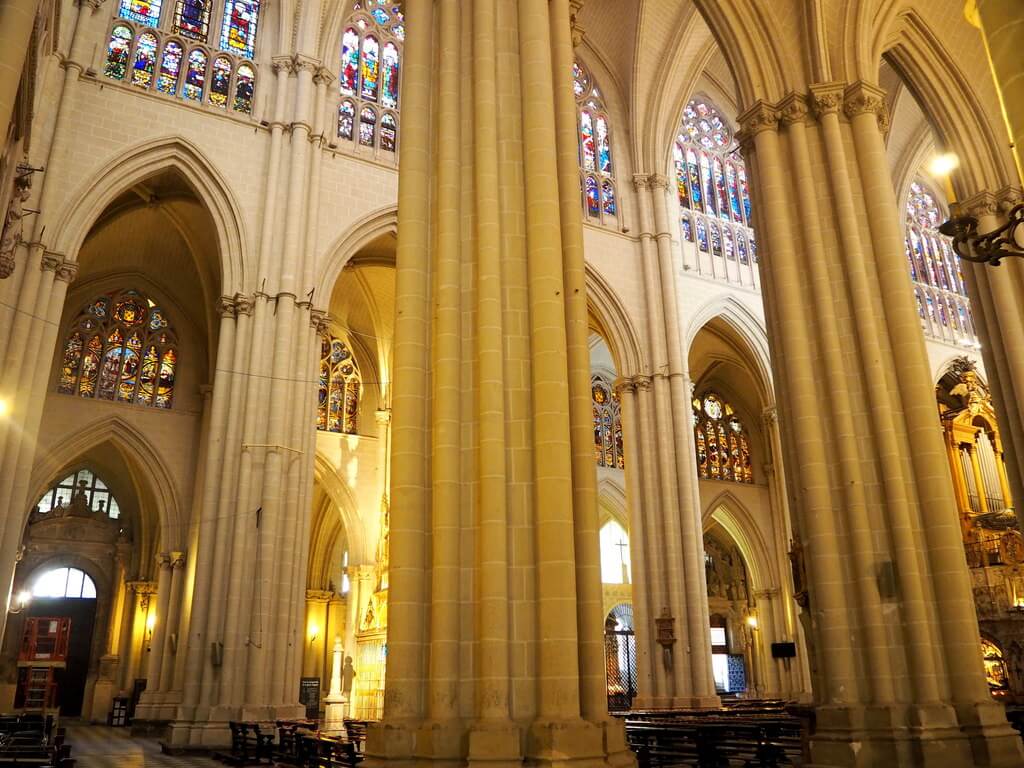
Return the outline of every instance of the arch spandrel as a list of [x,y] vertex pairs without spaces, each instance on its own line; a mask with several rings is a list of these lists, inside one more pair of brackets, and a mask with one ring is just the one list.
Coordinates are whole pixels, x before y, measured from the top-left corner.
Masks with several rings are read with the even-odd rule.
[[228,295],[250,291],[256,286],[246,283],[257,270],[250,262],[250,243],[245,230],[244,217],[227,180],[194,144],[180,137],[169,137],[145,142],[123,151],[87,176],[88,181],[81,185],[68,199],[72,201],[56,224],[51,249],[76,261],[87,236],[110,204],[126,191],[165,171],[175,171],[185,179],[212,219],[216,234],[219,262],[215,267],[220,283],[219,294]]

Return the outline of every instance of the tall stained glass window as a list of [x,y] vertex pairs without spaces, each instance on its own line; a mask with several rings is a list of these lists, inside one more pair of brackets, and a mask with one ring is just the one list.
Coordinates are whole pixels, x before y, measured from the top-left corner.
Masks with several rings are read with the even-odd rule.
[[596,374],[591,377],[595,459],[599,466],[620,469],[624,469],[623,436],[619,396],[605,376]]
[[[346,146],[360,146],[386,153],[394,153],[397,149],[402,45],[405,33],[402,3],[388,0],[359,0],[353,4],[353,10],[343,29],[341,40],[339,86],[341,98],[339,105],[337,136]],[[358,131],[355,125],[358,114]]]
[[65,394],[168,409],[172,406],[178,359],[176,337],[161,308],[143,294],[133,289],[100,295],[82,309],[71,325],[64,341],[57,392]]
[[730,403],[714,391],[707,391],[702,396],[694,398],[692,402],[696,451],[698,469],[701,479],[725,480],[743,483],[753,483],[753,478],[749,439],[746,428]]
[[[745,167],[733,134],[718,108],[704,97],[698,96],[687,104],[673,150],[673,165],[676,191],[681,211],[680,224],[684,242],[696,242],[693,233],[697,232],[696,245],[699,251],[717,259],[736,262],[734,267],[716,266],[705,258],[697,258],[698,271],[721,278],[753,284],[752,262],[756,262],[751,216],[751,207]],[[747,267],[746,271],[737,269],[741,265]]]
[[[253,60],[261,0],[225,0],[219,38],[216,26],[211,30],[212,0],[168,0],[169,13],[160,14],[163,0],[118,0],[115,19],[110,28],[103,74],[110,79],[124,81],[136,87],[245,115],[252,114],[257,70]],[[215,44],[222,52],[211,54],[210,44]]]
[[317,430],[353,434],[357,434],[359,401],[361,386],[360,374],[354,357],[348,345],[339,338],[324,335],[321,339],[321,358],[319,372],[318,407]]
[[578,60],[573,63],[573,85],[578,107],[579,158],[581,173],[581,187],[584,193],[584,207],[587,219],[613,226],[618,223],[618,206],[611,146],[610,123],[601,92],[590,73]]
[[915,285],[915,298],[926,334],[936,339],[977,348],[977,338],[960,260],[953,250],[950,238],[939,232],[938,227],[946,218],[933,193],[921,178],[911,184],[905,207],[906,225],[905,252],[912,281]]

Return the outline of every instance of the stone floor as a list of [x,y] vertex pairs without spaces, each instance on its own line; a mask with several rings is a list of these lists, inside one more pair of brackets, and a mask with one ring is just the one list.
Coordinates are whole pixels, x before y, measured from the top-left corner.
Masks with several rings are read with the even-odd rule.
[[215,768],[222,765],[209,758],[193,756],[186,757],[162,755],[158,741],[151,739],[133,738],[128,728],[111,728],[106,726],[69,724],[67,730],[67,740],[71,747],[71,757],[75,759],[77,768]]

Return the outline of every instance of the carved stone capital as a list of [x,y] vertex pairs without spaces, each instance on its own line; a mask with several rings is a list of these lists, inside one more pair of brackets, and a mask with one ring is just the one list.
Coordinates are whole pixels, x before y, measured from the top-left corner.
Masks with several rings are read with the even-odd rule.
[[777,426],[778,422],[778,411],[776,406],[770,406],[772,407],[765,408],[762,413],[763,422],[769,428]]
[[307,601],[325,603],[330,601],[334,597],[334,593],[330,591],[307,589],[305,595]]
[[186,562],[186,552],[169,552],[170,560],[171,569],[182,569]]
[[304,71],[311,72],[314,77],[321,67],[321,61],[301,54],[296,54],[293,58],[293,71],[297,73]]
[[68,283],[73,282],[78,273],[78,263],[65,259],[63,259],[57,267],[55,277],[56,280]]
[[252,298],[240,294],[236,294],[235,299],[235,306],[236,314],[239,315],[251,316],[253,312],[254,303]]
[[234,298],[229,296],[220,296],[217,301],[217,305],[216,312],[222,317],[227,316],[236,317],[237,308],[236,303]]
[[778,109],[762,100],[758,100],[738,117],[738,121],[741,127],[741,131],[744,137],[751,138],[765,130],[777,130],[780,116]]
[[819,118],[823,115],[828,114],[838,113],[844,102],[844,87],[842,83],[821,83],[810,85],[811,102],[815,113]]
[[275,73],[285,72],[290,73],[294,71],[294,59],[290,56],[277,56],[271,58],[271,67]]
[[808,104],[808,99],[803,95],[795,92],[788,95],[778,106],[780,119],[783,125],[789,125],[805,122],[811,110]]
[[314,74],[314,83],[318,85],[329,85],[336,79],[336,75],[330,70],[323,66],[319,66]]
[[1024,203],[1024,191],[1019,187],[1009,186],[1004,188],[997,193],[999,208],[1004,213],[1008,213],[1016,206]]
[[667,190],[669,185],[668,178],[662,174],[649,174],[647,181],[647,185],[650,189],[657,190]]
[[613,390],[621,396],[623,393],[627,393],[631,395],[635,394],[637,386],[635,381],[629,378],[619,377],[613,383]]
[[158,567],[162,570],[169,570],[171,566],[171,553],[158,553],[155,558]]
[[634,377],[633,381],[637,390],[646,392],[651,389],[653,380],[651,376],[642,374],[641,374]]
[[579,13],[584,3],[584,0],[569,0],[570,12],[570,21],[573,49],[578,48],[582,43],[585,31],[579,21]]
[[158,586],[156,582],[139,580],[137,581],[130,581],[126,582],[126,587],[136,594],[144,596],[155,594],[157,592]]
[[55,254],[50,252],[44,252],[40,261],[40,267],[41,271],[56,271],[62,262],[62,258],[59,254]]
[[983,191],[960,203],[959,208],[962,212],[979,219],[985,217],[998,215],[1001,209],[1000,200],[996,194],[988,191]]
[[639,192],[648,188],[648,182],[649,176],[646,174],[633,174],[632,180],[635,191]]
[[874,114],[881,127],[883,120],[888,126],[888,118],[885,100],[885,92],[881,89],[863,81],[858,81],[846,87],[844,94],[843,109],[847,117],[851,119],[859,115],[870,113]]
[[325,311],[319,310],[312,310],[310,313],[310,325],[316,332],[318,336],[323,336],[327,334],[329,329],[329,316]]
[[381,426],[388,425],[391,421],[391,409],[380,409],[375,412],[376,423]]

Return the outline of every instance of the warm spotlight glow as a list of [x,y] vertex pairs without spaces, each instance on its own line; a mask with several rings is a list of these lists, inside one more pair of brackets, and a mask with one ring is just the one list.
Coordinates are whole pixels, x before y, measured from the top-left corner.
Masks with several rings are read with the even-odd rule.
[[152,632],[155,627],[157,619],[155,613],[150,613],[147,618],[146,623],[146,627],[149,632]]
[[17,608],[21,609],[27,606],[31,599],[31,593],[26,590],[22,590],[17,594],[16,599],[16,604]]
[[310,642],[312,642],[316,640],[319,634],[319,627],[315,623],[311,623],[308,627],[307,631]]
[[0,417],[6,416],[9,410],[8,402],[4,399],[0,397]]
[[943,153],[933,158],[928,167],[929,172],[936,178],[944,178],[949,176],[959,165],[959,159],[955,153]]
[[749,627],[753,629],[758,629],[758,621],[756,616],[751,615],[747,617],[746,621]]

